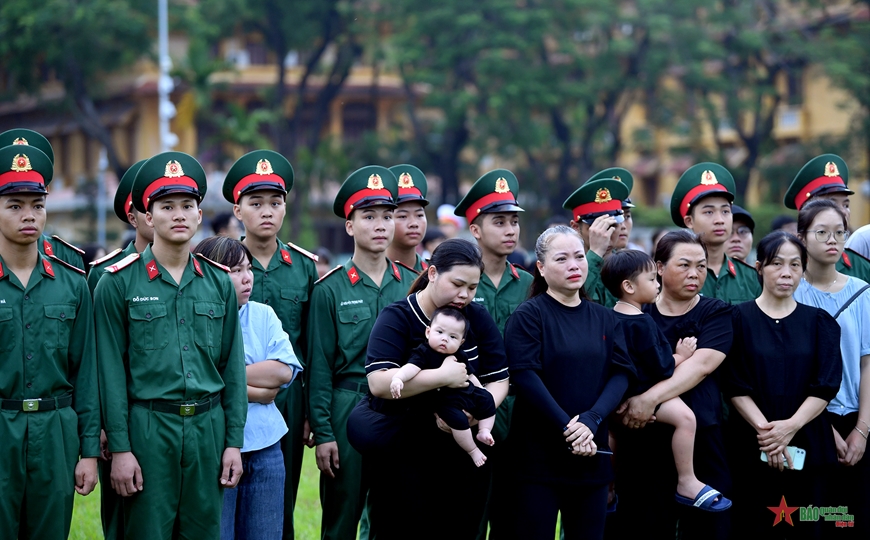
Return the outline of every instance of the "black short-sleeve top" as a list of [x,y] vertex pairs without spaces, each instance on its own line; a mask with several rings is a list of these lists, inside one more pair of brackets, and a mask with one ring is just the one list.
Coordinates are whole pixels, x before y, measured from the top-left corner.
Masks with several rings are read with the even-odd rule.
[[459,350],[454,353],[448,354],[441,353],[431,348],[426,341],[414,348],[407,362],[408,364],[412,364],[418,367],[422,370],[427,369],[435,369],[439,368],[447,357],[454,356],[457,362],[462,363],[466,365],[466,372],[470,375],[474,374],[474,367],[468,363],[467,358],[463,352]]
[[636,315],[614,312],[621,323],[629,356],[637,372],[636,385],[630,390],[633,396],[643,392],[658,382],[672,376],[675,368],[673,352],[667,338],[651,317],[647,313]]
[[[430,321],[417,302],[416,294],[412,294],[404,299],[393,303],[382,310],[375,323],[370,336],[367,350],[366,375],[377,371],[401,367],[405,364],[416,347],[427,342],[424,332]],[[461,350],[467,359],[467,365],[473,369],[482,385],[509,379],[504,343],[501,334],[492,318],[485,308],[472,303],[461,310],[468,321],[468,331]],[[372,397],[372,407],[384,413],[403,412],[416,407],[418,402],[425,407],[418,396],[397,400],[388,400]]]
[[[697,349],[712,349],[727,355],[731,348],[733,335],[731,320],[731,306],[720,300],[708,297],[700,296],[697,305],[684,315],[676,316],[661,315],[655,304],[646,305],[643,310],[648,313],[665,335],[672,351],[680,339],[687,337],[697,337]],[[722,404],[719,383],[719,368],[712,375],[706,377],[694,387],[680,396],[695,414],[698,428],[707,427],[721,423]]]
[[[734,343],[726,361],[723,376],[723,391],[727,397],[750,396],[768,421],[783,420],[792,417],[808,397],[816,397],[825,401],[833,399],[839,390],[842,374],[842,361],[840,349],[840,327],[833,317],[824,310],[798,303],[794,311],[785,317],[778,319],[771,318],[760,309],[754,300],[736,306],[733,310]],[[836,449],[830,425],[824,413],[812,420],[795,434],[790,444],[807,450],[807,464],[836,463]],[[744,430],[743,443],[757,460],[758,448],[754,429],[740,417],[734,419]]]

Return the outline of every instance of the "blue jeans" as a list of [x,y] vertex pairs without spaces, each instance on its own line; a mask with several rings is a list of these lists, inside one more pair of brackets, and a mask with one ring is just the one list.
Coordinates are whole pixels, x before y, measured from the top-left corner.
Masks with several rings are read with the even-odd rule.
[[282,536],[285,472],[284,462],[279,442],[261,450],[242,453],[243,475],[238,486],[224,491],[223,506],[221,522],[221,540],[246,540],[250,539],[267,540],[280,540]]

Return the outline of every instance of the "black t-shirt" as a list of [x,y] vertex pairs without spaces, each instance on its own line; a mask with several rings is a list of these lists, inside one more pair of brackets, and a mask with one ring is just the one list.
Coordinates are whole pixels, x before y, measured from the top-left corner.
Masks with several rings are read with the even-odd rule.
[[447,357],[454,356],[457,362],[465,364],[467,373],[469,375],[475,374],[473,365],[469,364],[463,351],[459,350],[454,353],[448,354],[441,353],[431,348],[426,340],[414,349],[408,359],[407,363],[415,365],[422,370],[439,368]]
[[[680,316],[667,316],[660,313],[655,304],[644,305],[644,311],[649,314],[668,339],[671,349],[674,350],[679,339],[690,337],[697,337],[697,349],[712,349],[727,355],[731,347],[733,334],[731,320],[731,306],[718,299],[700,296],[698,304],[687,313]],[[698,428],[719,424],[721,420],[722,404],[718,379],[719,368],[714,373],[706,377],[694,387],[680,396],[695,414]]]
[[[618,404],[628,383],[628,376],[633,376],[633,367],[627,355],[620,321],[611,310],[586,300],[576,307],[565,306],[547,294],[541,294],[521,304],[508,320],[505,331],[506,348],[517,391],[511,434],[515,450],[512,456],[512,466],[520,476],[546,482],[597,484],[607,482],[613,477],[609,456],[599,454],[590,458],[571,454],[562,432],[565,423],[575,415],[594,409],[603,395],[611,377],[624,377],[622,392],[612,396],[604,410],[598,411],[601,422],[597,427],[594,439],[599,449],[606,449],[608,445],[606,418]],[[543,387],[528,383],[525,371],[531,371],[539,377]],[[556,403],[554,408],[541,408],[541,397]]]
[[675,366],[673,351],[666,336],[647,313],[635,315],[613,312],[621,322],[630,359],[634,365],[637,374],[636,385],[632,388],[631,395],[637,395],[645,391],[658,382],[672,376]]
[[[400,367],[406,363],[413,350],[421,344],[426,344],[425,329],[431,322],[417,302],[416,295],[412,294],[406,298],[389,305],[380,312],[370,335],[367,352],[366,373]],[[508,379],[507,359],[501,334],[492,318],[485,308],[472,303],[462,310],[468,321],[468,331],[461,350],[467,359],[467,366],[473,369],[482,385]],[[427,393],[400,400],[385,400],[372,396],[371,403],[372,408],[383,413],[399,413],[420,407],[425,411],[428,407],[423,398]]]

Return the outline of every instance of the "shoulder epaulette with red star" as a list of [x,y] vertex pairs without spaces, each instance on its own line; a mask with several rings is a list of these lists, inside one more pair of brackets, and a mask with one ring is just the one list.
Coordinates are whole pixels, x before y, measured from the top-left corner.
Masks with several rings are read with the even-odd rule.
[[419,272],[412,267],[400,261],[396,260],[395,263],[404,268],[418,275],[419,275],[420,272]]
[[111,259],[123,251],[121,248],[118,248],[104,256],[89,263],[91,267],[96,266]]
[[84,250],[83,250],[64,240],[56,235],[52,235],[51,238],[59,242],[76,252],[80,255],[84,255],[85,254]]
[[231,269],[224,265],[210,259],[204,256],[200,253],[197,253],[196,256],[216,267],[230,274]]
[[294,250],[311,259],[316,262],[319,260],[319,257],[315,254],[304,249],[296,245],[291,242],[287,242],[286,245]]
[[734,258],[736,259],[732,259],[732,260],[745,266],[753,270],[754,271],[756,270],[754,266],[748,263],[743,260]]
[[129,255],[117,262],[113,264],[106,267],[105,271],[111,273],[115,273],[122,269],[130,266],[134,262],[140,258],[140,254],[134,253]]
[[47,258],[52,260],[52,262],[59,263],[64,266],[84,276],[86,273],[85,271],[59,258],[54,255],[48,255]]
[[319,279],[315,282],[315,284],[319,283],[323,281],[328,277],[335,273],[340,269],[343,268],[343,265],[338,265],[326,273]]
[[514,278],[519,279],[520,277],[518,272],[516,268],[512,263],[508,263],[511,272]]

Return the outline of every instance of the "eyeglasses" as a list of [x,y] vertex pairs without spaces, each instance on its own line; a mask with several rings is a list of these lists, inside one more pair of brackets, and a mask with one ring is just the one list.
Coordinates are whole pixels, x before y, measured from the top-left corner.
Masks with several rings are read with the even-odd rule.
[[806,231],[809,233],[814,233],[815,239],[819,242],[823,243],[828,241],[831,238],[832,234],[838,243],[843,242],[849,237],[849,231],[843,230],[832,231],[818,230],[813,231]]
[[745,226],[739,226],[735,231],[740,237],[745,238],[749,237],[752,233],[752,231],[749,227]]

